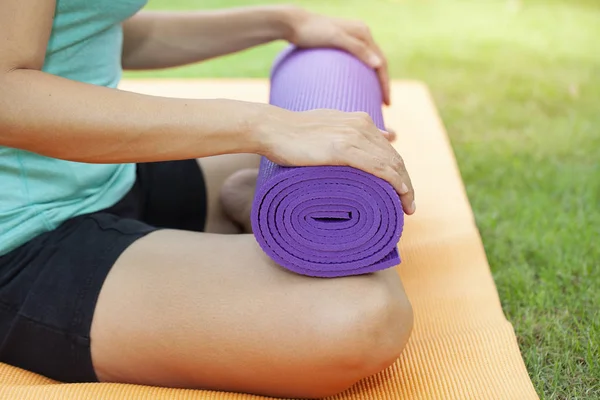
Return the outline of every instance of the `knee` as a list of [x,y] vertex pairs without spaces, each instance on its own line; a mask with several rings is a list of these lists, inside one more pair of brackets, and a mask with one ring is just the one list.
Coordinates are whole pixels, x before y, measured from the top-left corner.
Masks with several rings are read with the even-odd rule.
[[[341,392],[360,380],[377,373],[394,363],[401,354],[407,343],[413,327],[413,312],[409,301],[400,286],[389,285],[375,279],[365,279],[340,290],[342,294],[335,295],[328,304],[322,307],[318,320],[321,326],[318,340],[328,345],[324,346],[326,354],[321,354],[317,357],[329,360],[328,367],[329,372],[335,371],[337,378],[320,396],[328,396]],[[323,353],[323,347],[319,346],[319,351]]]
[[341,365],[345,365],[356,371],[359,379],[372,375],[384,369],[396,361],[405,347],[413,327],[413,314],[411,305],[403,291],[394,290],[387,285],[383,285],[379,282],[366,282],[359,292],[361,297],[357,299],[356,292],[347,294],[352,297],[345,303],[336,305],[339,309],[331,310],[344,317],[336,319],[330,328],[332,337],[337,343],[343,344],[342,348],[333,346],[333,350],[338,352],[336,359],[341,360]]

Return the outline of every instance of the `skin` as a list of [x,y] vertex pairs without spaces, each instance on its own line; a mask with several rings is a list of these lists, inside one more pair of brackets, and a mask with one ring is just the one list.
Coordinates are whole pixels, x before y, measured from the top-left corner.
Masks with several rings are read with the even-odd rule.
[[[260,250],[251,234],[223,235],[245,229],[259,154],[283,165],[350,165],[385,179],[395,187],[408,214],[414,213],[414,192],[402,160],[386,139],[393,136],[379,131],[366,114],[319,110],[295,113],[267,105],[221,99],[187,100],[146,96],[67,80],[41,71],[55,7],[55,1],[3,0],[0,4],[0,144],[66,160],[93,163],[141,162],[199,158],[207,181],[209,215],[207,233],[166,230],[155,232],[134,243],[122,254],[107,277],[98,300],[91,331],[93,363],[99,380],[179,387],[216,389],[289,397],[319,397],[334,394],[393,363],[403,349],[412,329],[412,311],[398,276],[393,269],[367,275],[334,279],[316,279],[293,274],[276,265]],[[363,23],[316,15],[295,7],[279,6],[192,13],[140,13],[124,23],[123,63],[125,68],[160,68],[196,62],[278,39],[288,40],[302,47],[321,46],[339,47],[355,54],[378,71],[386,101],[390,102],[385,58]]]

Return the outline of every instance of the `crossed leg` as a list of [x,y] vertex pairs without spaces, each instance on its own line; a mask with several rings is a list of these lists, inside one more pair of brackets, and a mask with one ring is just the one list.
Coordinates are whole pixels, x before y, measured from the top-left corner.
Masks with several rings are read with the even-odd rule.
[[395,361],[407,342],[412,326],[412,311],[397,273],[392,269],[368,275],[331,279],[311,278],[290,273],[265,256],[251,234],[229,235],[168,230],[162,230],[150,234],[131,245],[116,262],[105,281],[97,303],[91,331],[92,357],[97,376],[102,381],[133,383],[173,387],[198,388],[235,391],[285,397],[321,397],[338,393],[363,378],[378,372]]

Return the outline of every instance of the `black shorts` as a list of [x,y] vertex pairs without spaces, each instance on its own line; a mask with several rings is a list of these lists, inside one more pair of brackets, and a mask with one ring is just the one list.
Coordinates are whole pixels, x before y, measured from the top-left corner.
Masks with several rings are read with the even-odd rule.
[[121,253],[135,241],[147,234],[161,228],[203,231],[206,217],[206,191],[202,172],[195,160],[137,164],[137,180],[129,193],[114,206],[104,210],[70,219],[53,231],[42,234],[0,258],[0,361],[64,382],[92,382],[97,380],[92,364],[90,348],[90,329],[97,299],[106,276]]

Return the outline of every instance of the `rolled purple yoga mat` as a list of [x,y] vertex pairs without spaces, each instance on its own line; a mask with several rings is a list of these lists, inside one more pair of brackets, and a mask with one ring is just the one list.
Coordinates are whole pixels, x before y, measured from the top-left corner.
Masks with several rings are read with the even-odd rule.
[[[282,167],[262,157],[252,213],[252,225],[255,237],[266,254],[283,267],[300,274],[319,277],[334,277],[363,274],[391,267],[400,263],[397,245],[403,226],[404,216],[398,195],[388,183],[374,176],[354,168],[341,166]],[[380,129],[384,129],[381,106],[382,97],[378,80],[374,71],[348,53],[332,49],[300,49],[288,48],[280,55],[272,69],[270,104],[294,111],[303,111],[320,108],[326,108],[349,112],[360,111],[367,112]]]

